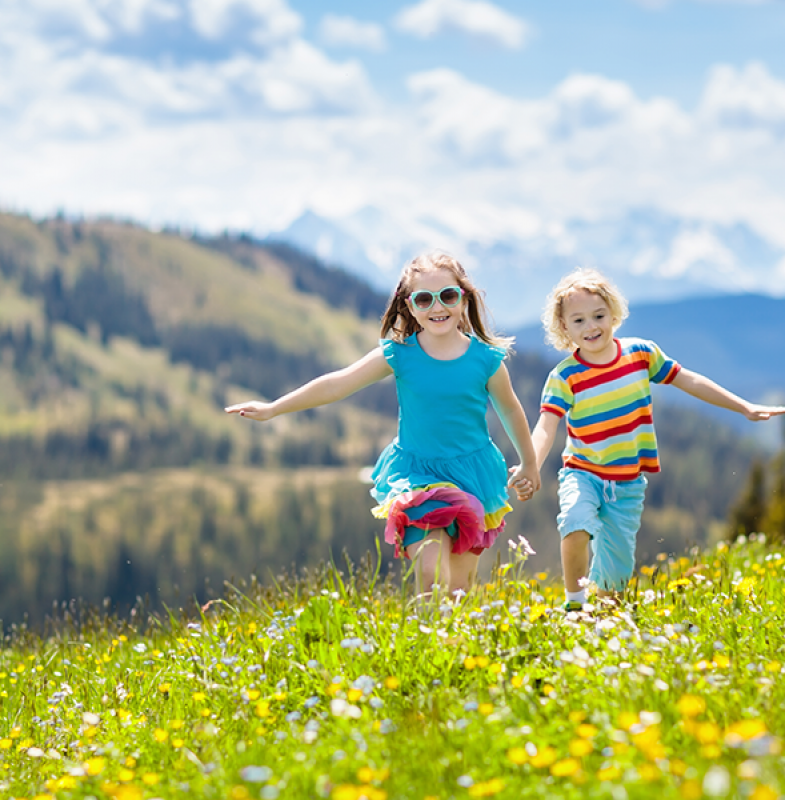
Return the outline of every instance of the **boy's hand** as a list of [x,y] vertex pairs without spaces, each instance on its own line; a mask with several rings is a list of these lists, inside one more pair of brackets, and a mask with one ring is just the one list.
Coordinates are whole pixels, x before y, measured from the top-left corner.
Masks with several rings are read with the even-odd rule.
[[750,404],[744,414],[747,419],[753,421],[764,421],[776,416],[785,414],[785,407],[781,406],[769,406]]
[[511,476],[508,482],[508,486],[514,490],[518,499],[523,502],[528,501],[541,486],[539,472],[536,467],[527,467],[520,464],[509,469]]
[[238,414],[241,416],[260,421],[266,421],[272,419],[275,415],[271,404],[264,403],[257,401],[250,401],[238,404],[225,408],[225,412],[231,414]]

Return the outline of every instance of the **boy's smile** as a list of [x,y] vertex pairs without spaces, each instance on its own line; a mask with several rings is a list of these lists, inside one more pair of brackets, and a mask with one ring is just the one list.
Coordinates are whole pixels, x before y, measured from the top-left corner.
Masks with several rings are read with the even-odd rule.
[[583,359],[593,364],[602,364],[611,362],[617,354],[616,344],[613,337],[614,329],[614,321],[606,301],[600,296],[585,290],[577,290],[565,297],[562,306],[562,325]]

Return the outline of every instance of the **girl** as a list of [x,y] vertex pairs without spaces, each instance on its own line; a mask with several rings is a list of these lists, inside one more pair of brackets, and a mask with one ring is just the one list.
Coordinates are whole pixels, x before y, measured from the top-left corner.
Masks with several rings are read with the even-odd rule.
[[527,420],[503,362],[513,341],[489,334],[483,300],[458,261],[444,254],[420,256],[407,264],[382,319],[380,345],[350,366],[319,377],[271,403],[247,402],[228,407],[226,411],[262,421],[284,414],[335,402],[393,373],[399,401],[398,436],[382,452],[373,471],[374,516],[386,519],[385,538],[399,556],[402,551],[415,562],[419,594],[428,594],[436,582],[452,593],[469,589],[475,578],[480,552],[491,546],[504,525],[504,516],[508,512],[506,467],[502,455],[489,436],[486,419],[487,400],[491,400],[522,462],[513,471],[509,483],[517,482],[519,499],[528,500],[541,484]]
[[[567,610],[579,610],[585,601],[586,578],[597,586],[600,597],[622,592],[633,573],[637,532],[640,526],[647,474],[660,471],[653,419],[650,383],[670,384],[706,402],[738,413],[755,422],[785,413],[784,408],[749,403],[700,374],[683,368],[651,341],[635,338],[616,338],[614,334],[628,314],[626,299],[603,275],[592,269],[577,269],[563,278],[550,294],[542,319],[548,342],[560,350],[572,352],[551,371],[542,394],[541,413],[532,436],[538,465],[542,465],[552,446],[560,420],[566,418],[567,438],[559,480],[560,511],[557,522],[560,535]],[[589,543],[594,555],[589,573]],[[529,487],[521,486],[527,496]]]

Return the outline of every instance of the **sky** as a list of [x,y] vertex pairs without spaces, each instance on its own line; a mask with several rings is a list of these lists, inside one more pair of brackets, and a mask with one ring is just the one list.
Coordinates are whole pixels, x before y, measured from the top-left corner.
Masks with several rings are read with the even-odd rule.
[[532,237],[572,219],[600,219],[640,207],[723,223],[742,221],[782,247],[785,242],[785,0],[379,0],[371,3],[354,0],[0,0],[0,209],[42,216],[62,211],[71,216],[114,216],[152,226],[180,226],[208,233],[226,229],[263,235],[284,228],[307,209],[335,219],[369,206],[391,213],[404,224],[425,218],[489,241],[506,236]]

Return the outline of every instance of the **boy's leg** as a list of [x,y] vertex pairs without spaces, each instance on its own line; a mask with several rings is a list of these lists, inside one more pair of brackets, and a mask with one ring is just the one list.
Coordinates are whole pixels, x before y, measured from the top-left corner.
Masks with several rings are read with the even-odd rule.
[[590,474],[579,470],[562,469],[559,474],[559,495],[560,512],[557,518],[558,527],[561,537],[562,566],[568,601],[585,602],[584,589],[581,585],[581,579],[585,579],[589,572],[589,543],[600,531],[599,509],[601,504],[601,480]]
[[565,589],[569,592],[579,592],[583,587],[580,582],[588,577],[589,570],[589,543],[592,537],[584,530],[576,530],[566,535],[561,541],[561,557]]
[[595,553],[590,576],[591,580],[597,584],[599,596],[614,596],[624,590],[634,571],[636,541],[641,519],[647,482],[646,477],[642,476],[635,480],[615,483],[612,488],[610,497],[600,510],[602,525],[601,533],[593,543]]
[[430,597],[433,591],[433,587],[436,583],[444,593],[450,590],[451,578],[451,556],[452,542],[450,536],[443,528],[431,530],[426,537],[406,547],[406,552],[414,564],[416,580],[416,591],[419,596]]

